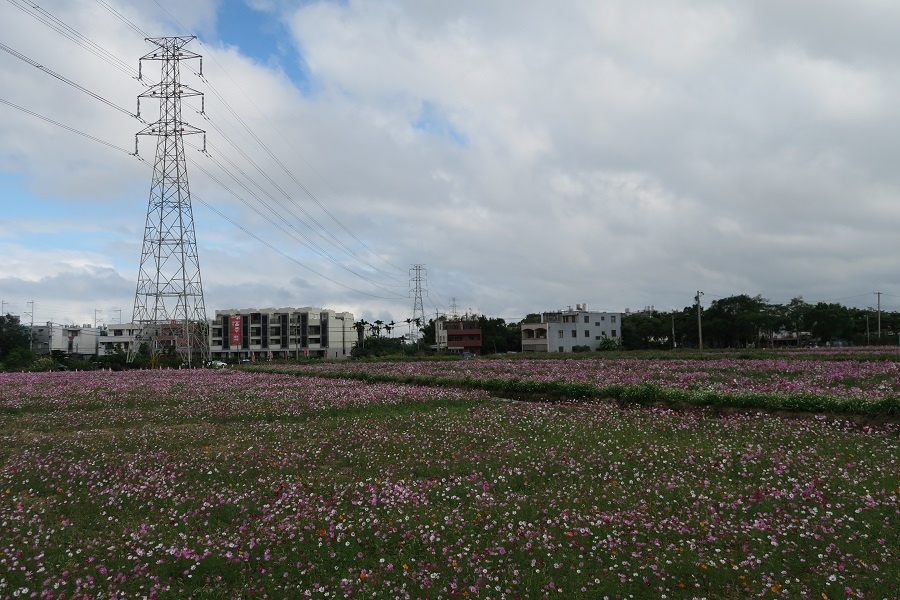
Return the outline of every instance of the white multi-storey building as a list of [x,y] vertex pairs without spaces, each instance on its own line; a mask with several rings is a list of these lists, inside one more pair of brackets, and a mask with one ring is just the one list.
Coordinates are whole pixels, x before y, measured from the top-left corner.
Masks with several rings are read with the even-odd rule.
[[295,308],[282,308],[217,310],[210,324],[210,358],[225,360],[312,357],[339,359],[348,357],[357,337],[352,313],[311,307]]
[[101,327],[93,327],[89,324],[81,325],[64,325],[51,322],[41,325],[26,326],[26,330],[30,330],[32,350],[37,354],[49,354],[54,351],[63,352],[71,356],[88,357],[100,353],[100,340],[105,330]]
[[119,351],[127,353],[132,343],[135,343],[135,336],[141,333],[143,329],[141,325],[137,325],[130,323],[119,323],[105,325],[105,333],[99,339],[100,355],[109,354],[113,354]]
[[622,313],[589,311],[586,305],[578,304],[574,310],[570,309],[542,313],[540,323],[522,324],[522,352],[571,352],[577,346],[588,346],[592,350],[597,350],[605,338],[618,341],[621,334]]

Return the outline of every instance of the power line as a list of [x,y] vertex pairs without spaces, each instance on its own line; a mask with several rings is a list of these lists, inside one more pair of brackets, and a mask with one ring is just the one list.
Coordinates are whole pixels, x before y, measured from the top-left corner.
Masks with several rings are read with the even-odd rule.
[[129,65],[73,28],[33,2],[26,3],[22,0],[7,0],[18,8],[106,62],[115,68],[125,73],[130,77],[138,79],[138,73]]
[[[382,284],[372,280],[346,266],[329,253],[316,244],[307,236],[297,229],[293,224],[289,222],[289,227],[304,240],[301,243],[339,267],[373,285],[383,288]],[[199,164],[193,165],[246,206],[275,227],[298,241],[296,236],[286,229],[282,223],[276,222],[246,201],[232,189]],[[231,173],[225,169],[210,155],[206,153],[207,157],[223,171],[231,176],[235,183],[241,187],[274,215],[278,216],[277,212]]]
[[[294,184],[299,188],[327,215],[341,227],[349,236],[384,262],[390,264],[373,251],[354,234],[321,203],[318,199],[269,148],[265,143],[233,108],[224,96],[218,92],[212,83],[205,79],[205,83],[238,124],[263,150],[275,164],[279,166]],[[268,181],[289,200],[308,218],[314,223],[330,238],[332,243],[341,248],[371,268],[391,277],[399,278],[399,275],[385,271],[367,262],[342,242],[321,223],[307,211],[301,207],[251,158],[247,154],[239,145],[234,143],[229,136],[212,124],[213,128],[227,141]],[[215,58],[211,55],[212,59],[242,93],[241,88]],[[251,98],[247,98],[262,115],[271,126],[271,123],[253,102]]]
[[124,24],[143,38],[149,38],[150,36],[131,21],[114,8],[112,7],[103,0],[95,0],[99,4]]
[[[294,183],[304,191],[310,199],[346,233],[364,248],[376,256],[386,264],[398,271],[402,270],[380,256],[361,240],[321,203],[315,195],[303,184],[292,173],[256,135],[211,83],[198,74],[207,84],[212,92],[233,115],[241,125],[261,147],[291,179]],[[214,55],[209,55],[213,61],[244,96],[271,127],[285,140],[298,156],[302,156],[278,128],[274,126],[267,116],[216,59]],[[179,20],[156,0],[153,2],[162,10],[186,33],[191,33]],[[400,275],[386,272],[375,268],[384,274],[394,277],[400,277]],[[334,236],[317,222],[319,226],[331,236]],[[198,37],[198,43],[203,46],[203,42]],[[305,164],[309,164],[304,158]]]
[[130,151],[121,147],[81,131],[20,106],[7,100],[0,98],[0,102],[17,109],[30,115],[62,128],[91,140],[99,143],[129,155],[132,154]]
[[[321,230],[315,232],[321,237],[327,240],[370,269],[392,277],[400,277],[376,267],[346,245],[308,212],[304,209],[251,158],[243,150],[240,145],[234,143],[215,123],[211,123],[224,139],[230,143],[255,169],[305,216]],[[270,157],[290,178],[304,192],[351,237],[385,263],[390,264],[375,253],[355,235],[312,194],[254,132],[206,78],[201,73],[196,73],[210,88],[243,128]],[[122,61],[45,10],[36,5],[28,6],[15,3],[19,0],[8,0],[19,8],[52,28],[59,33],[105,59],[113,58],[120,65],[127,66]],[[135,115],[87,89],[64,78],[13,50],[9,49],[11,53],[103,102],[130,116],[140,119],[139,115]],[[145,37],[146,33],[126,17],[107,4],[104,0],[95,0],[99,4],[136,33]],[[278,131],[267,117],[213,56],[212,58],[225,74],[253,105],[273,128]],[[184,29],[180,22],[160,4],[156,2],[159,7]],[[263,190],[245,174],[243,175],[261,190]],[[404,286],[397,282],[396,287]],[[271,194],[265,194],[274,200]],[[128,68],[129,74],[134,72]]]
[[289,255],[274,245],[255,234],[208,203],[199,198],[196,194],[192,194],[193,199],[198,201],[210,210],[246,234],[280,255],[312,273],[347,290],[374,298],[388,300],[394,300],[399,299],[396,297],[384,297],[350,287],[317,271],[295,258]]
[[[382,296],[354,288],[338,281],[310,267],[301,261],[291,256],[243,226],[233,219],[229,217],[207,202],[198,197],[196,193],[192,193],[192,198],[244,233],[285,258],[311,273],[323,279],[350,291],[376,299],[391,300],[397,300],[404,297],[399,295],[391,297]],[[135,154],[128,150],[54,120],[1,98],[0,103],[5,104],[66,130],[119,151],[126,155],[133,156],[146,165],[151,166],[140,156]]]
[[143,121],[139,116],[117,105],[105,98],[78,84],[19,52],[0,42],[0,49],[36,68],[71,86],[105,104],[133,118]]
[[[307,226],[310,231],[316,234],[326,242],[335,246],[364,265],[378,272],[384,272],[356,253],[338,238],[332,234],[312,215],[296,202],[293,197],[289,194],[250,157],[240,145],[236,143],[213,121],[206,117],[212,127],[237,152],[267,181],[295,208],[310,221],[317,226],[318,230]],[[290,213],[291,209],[287,207],[262,188],[258,183],[235,164],[226,154],[222,153],[223,159],[231,165],[232,169],[238,172],[272,201],[278,204],[281,208]],[[397,287],[403,287],[403,284],[396,284]],[[231,171],[226,171],[232,176]]]
[[[215,123],[211,122],[214,128],[249,162],[254,166],[259,173],[299,210],[306,216],[308,220],[314,223],[332,239],[328,240],[321,232],[316,232],[319,236],[347,252],[347,254],[355,258],[368,267],[376,271],[383,272],[357,254],[350,248],[344,244],[309,213],[297,204],[285,190],[280,186],[251,158],[244,152],[240,145],[234,143]],[[140,117],[116,105],[99,95],[87,89],[56,73],[24,55],[7,46],[3,45],[3,49],[20,59],[75,87],[81,91],[90,95],[96,99],[105,103],[128,115],[139,119],[144,122]],[[48,24],[48,20],[52,20],[54,29],[72,39],[89,42],[94,47],[99,49],[99,46],[77,32],[62,21],[46,11],[35,5],[33,10],[40,10],[45,16],[41,16],[32,11],[25,11]],[[314,243],[311,239],[302,233],[298,232],[305,239],[308,246],[312,248],[324,257],[326,257],[339,266],[364,279],[367,279],[339,262],[336,258],[319,246]],[[133,31],[143,34],[143,31],[120,13],[111,7],[102,0],[95,0],[109,11],[113,12],[118,19],[131,27]],[[276,200],[243,171],[237,169],[243,176],[274,202],[278,203],[281,208],[290,213],[288,208]],[[254,194],[244,185],[237,181],[231,172],[221,169],[230,174],[235,181],[262,204],[271,212],[276,213],[269,205],[260,198]],[[262,142],[229,106],[229,110],[234,114],[235,118],[242,122],[245,128],[260,144],[264,146]],[[289,219],[292,229],[297,230],[293,223],[295,219]],[[383,285],[373,281],[369,282],[379,287],[384,287]],[[231,165],[235,167],[234,162],[226,158]],[[206,81],[201,72],[197,75]],[[402,287],[402,284],[397,283],[395,287]],[[207,116],[201,111],[202,115],[209,120]],[[147,97],[149,94],[142,94],[142,97]],[[308,226],[311,231],[315,231],[313,228]],[[277,224],[268,219],[270,223]],[[221,185],[221,181],[215,180]],[[16,5],[24,10],[22,6]],[[298,180],[294,179],[298,184]],[[227,189],[227,186],[222,185]],[[285,168],[283,164],[280,165]],[[257,211],[261,216],[263,215]]]

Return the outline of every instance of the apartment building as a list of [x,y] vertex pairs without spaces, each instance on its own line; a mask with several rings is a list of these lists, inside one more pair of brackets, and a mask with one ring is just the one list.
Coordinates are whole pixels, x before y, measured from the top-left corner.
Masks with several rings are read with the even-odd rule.
[[577,304],[574,310],[570,307],[564,310],[541,313],[541,323],[521,324],[522,352],[571,352],[574,348],[587,346],[592,350],[598,350],[604,338],[619,340],[621,333],[622,313],[589,311],[586,304]]
[[482,332],[478,320],[464,319],[439,319],[436,323],[438,342],[439,348],[445,348],[452,352],[468,352],[479,356],[482,352]]
[[312,357],[339,359],[348,357],[358,334],[353,326],[354,320],[353,314],[312,307],[294,308],[281,308],[217,310],[210,324],[210,355],[212,359],[225,360]]

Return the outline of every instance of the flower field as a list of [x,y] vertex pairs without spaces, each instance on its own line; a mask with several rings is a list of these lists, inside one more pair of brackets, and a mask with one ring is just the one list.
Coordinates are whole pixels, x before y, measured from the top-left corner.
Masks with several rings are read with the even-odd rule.
[[[900,463],[900,430],[891,420],[875,427],[824,417],[793,419],[757,413],[723,415],[698,408],[684,411],[596,402],[527,403],[496,400],[481,390],[230,370],[217,371],[169,371],[0,374],[0,598],[542,598],[896,598],[900,592]],[[480,369],[482,361],[465,361],[459,368]]]
[[[464,385],[498,392],[551,393],[556,395],[606,397],[646,403],[665,401],[682,403],[846,413],[874,416],[900,416],[900,363],[893,360],[869,360],[827,358],[803,360],[788,358],[750,359],[727,358],[711,359],[661,359],[649,360],[628,358],[608,359],[495,359],[400,362],[353,362],[264,367],[283,372],[299,371],[315,374],[366,379]],[[841,355],[852,356],[844,350]]]

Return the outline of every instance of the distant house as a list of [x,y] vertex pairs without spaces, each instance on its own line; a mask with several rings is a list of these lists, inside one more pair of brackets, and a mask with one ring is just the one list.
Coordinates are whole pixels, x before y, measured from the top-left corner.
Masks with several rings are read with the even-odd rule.
[[617,341],[621,335],[622,313],[589,311],[587,305],[579,304],[575,308],[541,313],[541,323],[523,323],[521,327],[523,352],[571,352],[576,347],[588,347],[592,350],[597,350],[605,338]]
[[440,319],[436,322],[438,342],[439,346],[453,352],[468,352],[479,356],[482,352],[482,332],[478,320],[462,318],[464,319]]
[[101,339],[105,333],[104,328],[94,327],[89,324],[80,325],[65,325],[49,322],[44,325],[25,326],[30,333],[32,350],[37,354],[49,354],[54,351],[62,352],[70,356],[85,358],[102,353]]

